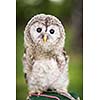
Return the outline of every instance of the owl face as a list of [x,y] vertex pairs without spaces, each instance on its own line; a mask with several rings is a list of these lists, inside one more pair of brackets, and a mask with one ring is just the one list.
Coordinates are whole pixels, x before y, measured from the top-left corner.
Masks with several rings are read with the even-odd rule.
[[26,28],[27,30],[26,29],[25,34],[27,33],[35,44],[40,46],[44,49],[49,49],[49,50],[56,46],[57,42],[60,46],[62,44],[60,43],[61,41],[63,46],[64,44],[64,37],[65,33],[64,35],[64,30],[62,25],[60,21],[55,17],[50,15],[38,14],[40,15],[37,15],[30,20]]
[[33,23],[35,24],[31,26],[30,31],[31,36],[33,41],[36,43],[40,44],[41,45],[47,45],[50,44],[48,45],[52,44],[51,45],[55,43],[58,38],[59,40],[60,36],[59,27],[56,25],[51,25],[47,27],[41,23],[39,22],[35,22],[37,23]]

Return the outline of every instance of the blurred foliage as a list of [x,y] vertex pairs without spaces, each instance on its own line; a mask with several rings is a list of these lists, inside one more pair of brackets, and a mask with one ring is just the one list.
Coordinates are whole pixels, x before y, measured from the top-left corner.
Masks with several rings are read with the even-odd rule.
[[68,89],[70,91],[75,91],[78,93],[82,100],[83,94],[83,67],[82,52],[83,48],[82,44],[83,40],[82,22],[82,0],[16,0],[16,23],[17,21],[16,28],[16,56],[17,54],[16,61],[16,78],[17,82],[16,85],[17,91],[16,89],[17,94],[16,98],[18,99],[16,100],[25,100],[27,95],[28,89],[27,91],[27,86],[24,79],[23,69],[22,60],[22,56],[24,51],[24,47],[23,32],[26,25],[29,20],[35,15],[40,13],[51,14],[59,18],[62,22],[65,28],[66,33],[66,37],[65,46],[67,52],[70,57],[69,68],[69,75],[70,83]]
[[54,3],[49,0],[33,0],[34,1],[33,4],[31,4],[27,3],[31,1],[32,0],[28,0],[26,3],[25,0],[21,0],[17,0],[17,27],[21,25],[26,25],[26,22],[34,15],[40,13],[51,14],[57,16],[63,21],[66,20],[68,21],[71,15],[71,11],[73,6],[73,2],[72,1],[74,0],[63,0],[63,3],[61,4]]

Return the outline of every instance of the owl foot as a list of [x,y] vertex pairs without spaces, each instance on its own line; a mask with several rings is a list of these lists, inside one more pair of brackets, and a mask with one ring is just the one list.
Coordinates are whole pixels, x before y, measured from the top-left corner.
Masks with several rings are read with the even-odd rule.
[[27,96],[26,100],[30,100],[30,96]]
[[39,90],[35,91],[31,91],[29,92],[29,96],[31,96],[37,94],[39,97],[43,92]]

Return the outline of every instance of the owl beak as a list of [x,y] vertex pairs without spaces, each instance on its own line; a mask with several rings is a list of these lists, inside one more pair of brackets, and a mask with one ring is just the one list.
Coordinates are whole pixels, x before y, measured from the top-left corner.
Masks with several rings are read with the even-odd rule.
[[44,43],[48,42],[47,41],[47,35],[44,35],[43,38]]

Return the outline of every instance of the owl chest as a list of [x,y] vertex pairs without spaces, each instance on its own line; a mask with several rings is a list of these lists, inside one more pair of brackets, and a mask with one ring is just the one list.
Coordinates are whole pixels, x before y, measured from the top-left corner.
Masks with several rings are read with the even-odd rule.
[[42,79],[40,78],[49,80],[50,77],[50,79],[53,78],[57,77],[60,73],[59,68],[58,68],[56,60],[52,59],[45,59],[43,60],[44,59],[35,61],[34,65],[32,67],[32,76],[38,79]]

